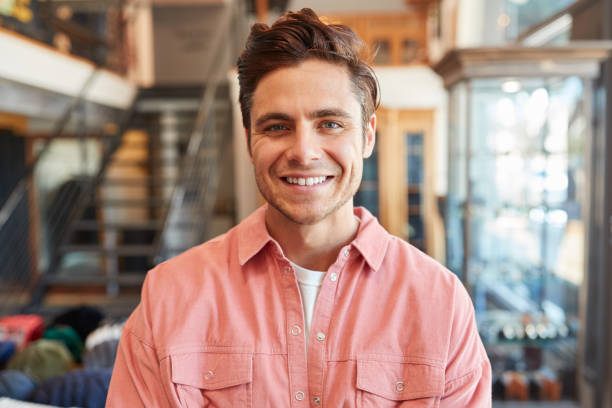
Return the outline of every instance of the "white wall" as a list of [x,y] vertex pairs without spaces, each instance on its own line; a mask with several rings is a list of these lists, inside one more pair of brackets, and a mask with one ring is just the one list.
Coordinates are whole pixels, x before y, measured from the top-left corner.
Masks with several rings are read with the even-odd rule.
[[[19,35],[0,30],[0,78],[70,96],[77,96],[95,69],[94,64],[84,59],[64,54],[48,46],[34,42]],[[136,88],[132,83],[112,72],[103,69],[98,70],[84,95],[83,99],[108,106],[124,109],[130,106],[136,93]]]
[[236,203],[236,222],[240,222],[258,207],[258,190],[256,184],[253,170],[247,148],[246,140],[239,103],[238,104],[239,89],[237,73],[235,69],[228,72],[228,81],[230,89],[230,95],[232,102],[233,127],[234,131],[233,137],[234,159],[234,184]]

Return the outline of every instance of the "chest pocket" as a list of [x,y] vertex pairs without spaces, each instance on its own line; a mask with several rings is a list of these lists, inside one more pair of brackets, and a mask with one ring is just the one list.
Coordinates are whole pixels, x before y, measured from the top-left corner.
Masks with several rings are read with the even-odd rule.
[[365,360],[357,360],[357,407],[362,408],[376,407],[433,408],[439,407],[440,399],[444,390],[444,368],[423,364]]
[[178,398],[181,403],[181,407],[213,407],[217,408],[234,407],[252,407],[252,354],[233,353],[191,352],[191,353],[171,355],[172,378]]

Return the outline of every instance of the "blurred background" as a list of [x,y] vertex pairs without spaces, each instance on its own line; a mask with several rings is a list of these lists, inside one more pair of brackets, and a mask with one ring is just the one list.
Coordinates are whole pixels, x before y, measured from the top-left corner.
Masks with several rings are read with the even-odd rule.
[[[612,301],[612,139],[612,1],[606,0],[251,0],[0,0],[0,396],[62,406],[102,407],[122,323],[138,303],[140,286],[148,268],[236,225],[260,204],[246,149],[237,97],[236,59],[253,22],[272,22],[286,11],[310,6],[328,21],[350,25],[365,42],[382,89],[375,154],[365,162],[363,180],[354,202],[376,214],[383,226],[444,264],[463,281],[474,302],[479,330],[492,363],[494,407],[612,407]],[[77,385],[90,387],[89,397],[66,401],[51,396]]]

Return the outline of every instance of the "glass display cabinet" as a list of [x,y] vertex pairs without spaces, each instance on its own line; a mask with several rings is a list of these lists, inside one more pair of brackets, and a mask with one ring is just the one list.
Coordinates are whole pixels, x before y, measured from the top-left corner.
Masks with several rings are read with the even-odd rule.
[[463,280],[474,302],[479,330],[492,363],[494,398],[508,400],[577,400],[577,353],[584,313],[579,295],[586,275],[584,253],[588,238],[587,217],[589,209],[590,143],[593,130],[593,82],[599,74],[601,61],[607,57],[609,50],[587,44],[558,48],[497,48],[453,50],[434,67],[442,77],[449,92],[448,189],[445,219],[447,266]]

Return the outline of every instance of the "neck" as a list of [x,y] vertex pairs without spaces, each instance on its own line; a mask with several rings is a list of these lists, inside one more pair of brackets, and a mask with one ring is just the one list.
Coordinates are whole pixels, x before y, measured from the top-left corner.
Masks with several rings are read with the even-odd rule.
[[270,206],[266,213],[266,225],[270,234],[280,245],[285,255],[294,263],[310,270],[325,271],[334,263],[341,248],[353,240],[358,231],[359,223],[352,212],[352,202],[346,208],[342,208],[335,213],[316,223],[307,225],[294,223],[277,210]]

